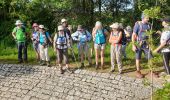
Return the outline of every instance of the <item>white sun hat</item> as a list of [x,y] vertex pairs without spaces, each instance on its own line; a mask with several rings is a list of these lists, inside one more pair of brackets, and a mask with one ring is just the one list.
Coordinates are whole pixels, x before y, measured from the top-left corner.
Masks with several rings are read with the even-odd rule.
[[22,24],[21,20],[17,20],[15,24],[16,25],[22,25],[23,23]]
[[61,23],[67,22],[67,21],[64,17],[61,21]]
[[45,28],[44,25],[39,25],[40,30],[41,29],[44,29]]
[[102,26],[102,23],[99,21],[97,21],[95,25],[96,26]]
[[114,23],[109,27],[117,29],[119,28],[119,23],[115,22],[117,23]]

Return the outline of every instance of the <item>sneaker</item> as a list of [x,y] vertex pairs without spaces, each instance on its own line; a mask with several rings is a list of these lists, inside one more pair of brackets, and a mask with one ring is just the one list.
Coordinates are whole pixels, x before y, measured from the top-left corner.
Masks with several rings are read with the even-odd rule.
[[99,66],[97,65],[96,65],[95,68],[97,71]]
[[40,66],[42,66],[46,65],[45,61],[42,61],[40,64]]
[[104,68],[104,65],[101,65],[101,70],[105,69]]
[[109,71],[111,72],[109,73],[112,73],[116,70],[113,69]]
[[60,74],[64,74],[64,71],[61,67],[60,70]]
[[51,67],[50,63],[51,62],[47,61],[47,66],[50,67]]
[[143,73],[142,75],[140,71],[136,71],[136,77],[139,78],[144,78],[144,76]]
[[81,63],[80,69],[81,67],[81,69],[84,68],[84,63]]

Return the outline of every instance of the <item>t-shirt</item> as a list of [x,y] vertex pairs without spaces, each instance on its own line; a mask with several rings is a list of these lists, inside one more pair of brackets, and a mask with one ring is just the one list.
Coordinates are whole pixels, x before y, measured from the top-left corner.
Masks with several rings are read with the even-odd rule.
[[16,38],[18,42],[25,42],[26,38],[25,33],[23,28],[21,28],[15,27],[12,32],[16,34]]
[[[47,40],[50,36],[48,32],[47,32],[44,34],[43,35],[40,31],[39,40],[41,44],[43,43],[47,43]],[[46,38],[46,36],[47,36],[47,37]]]
[[[145,40],[146,38],[146,31],[150,29],[150,27],[148,23],[136,22],[134,28],[133,27],[133,32],[137,34],[135,35],[138,35],[139,39],[139,42],[141,40]],[[142,28],[142,29],[141,30],[141,28]]]
[[[168,39],[170,39],[170,31],[164,31],[161,36],[160,43],[162,43],[167,42]],[[166,47],[162,49],[161,52],[170,52],[170,48],[168,47]]]

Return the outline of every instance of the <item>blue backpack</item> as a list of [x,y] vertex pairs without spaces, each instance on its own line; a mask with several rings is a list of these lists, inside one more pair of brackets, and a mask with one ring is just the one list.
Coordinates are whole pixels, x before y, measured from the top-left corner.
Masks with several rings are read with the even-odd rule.
[[97,29],[97,32],[95,38],[95,43],[98,44],[105,44],[106,42],[106,37],[104,33],[104,29],[102,29],[102,33],[99,33]]

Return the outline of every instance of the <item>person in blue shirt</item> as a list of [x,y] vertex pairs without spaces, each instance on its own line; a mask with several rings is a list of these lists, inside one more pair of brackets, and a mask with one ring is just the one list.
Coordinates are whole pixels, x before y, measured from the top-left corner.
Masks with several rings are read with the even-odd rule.
[[93,27],[92,34],[94,42],[95,56],[96,60],[95,58],[96,62],[96,71],[99,67],[99,63],[98,65],[99,59],[99,53],[101,56],[101,69],[103,69],[104,65],[104,53],[106,41],[107,39],[106,38],[108,33],[106,29],[104,29],[101,22],[99,21],[97,21],[94,28]]
[[79,55],[81,59],[81,64],[80,68],[83,68],[84,66],[84,62],[85,54],[88,58],[89,66],[93,65],[92,64],[91,61],[91,57],[89,49],[89,43],[92,37],[90,33],[86,30],[84,28],[82,25],[78,25],[77,31],[71,35],[73,39],[73,40],[78,42],[78,47]]
[[[141,78],[145,77],[144,76],[141,72],[140,70],[141,70],[140,62],[141,58],[142,52],[144,52],[146,59],[151,59],[152,57],[150,50],[149,52],[149,47],[147,41],[148,35],[147,37],[146,33],[149,29],[150,31],[149,18],[147,15],[142,14],[142,21],[138,21],[136,22],[134,27],[133,29],[132,38],[132,42],[133,44],[132,49],[136,54],[136,66],[137,70],[136,73],[136,77]],[[137,43],[138,45],[135,44]]]
[[46,65],[45,60],[47,62],[47,66],[50,67],[51,65],[50,64],[50,60],[48,52],[48,48],[50,41],[52,44],[52,40],[48,32],[45,31],[45,29],[44,25],[39,25],[39,35],[38,40],[39,38],[39,43],[40,57],[42,62],[39,64],[43,66],[44,65]]

